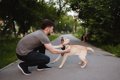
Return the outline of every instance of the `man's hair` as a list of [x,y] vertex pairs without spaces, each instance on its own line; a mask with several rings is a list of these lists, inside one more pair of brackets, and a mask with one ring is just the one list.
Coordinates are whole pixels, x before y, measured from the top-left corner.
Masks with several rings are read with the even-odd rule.
[[54,28],[54,22],[52,22],[52,21],[48,19],[44,19],[42,22],[41,29],[45,29],[47,27],[52,27],[53,26]]

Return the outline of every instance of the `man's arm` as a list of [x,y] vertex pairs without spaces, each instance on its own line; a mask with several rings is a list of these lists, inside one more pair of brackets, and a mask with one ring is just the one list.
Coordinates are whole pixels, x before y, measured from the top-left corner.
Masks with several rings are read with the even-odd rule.
[[55,48],[62,48],[64,46],[61,44],[59,45],[51,45]]
[[[66,53],[70,52],[70,48],[68,48],[64,50],[59,50],[54,48],[54,45],[53,47],[51,43],[47,43],[49,44],[44,44],[47,50],[48,50],[52,53],[55,54],[59,54]],[[60,47],[60,46],[59,45],[59,47]]]

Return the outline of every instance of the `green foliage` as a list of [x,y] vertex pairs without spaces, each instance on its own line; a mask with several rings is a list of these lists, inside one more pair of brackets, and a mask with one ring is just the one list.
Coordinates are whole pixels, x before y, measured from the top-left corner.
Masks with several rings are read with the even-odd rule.
[[120,22],[119,24],[120,20],[120,0],[70,0],[71,8],[76,11],[79,12],[79,18],[83,20],[85,22],[81,25],[86,28],[87,27],[89,31],[89,32],[92,36],[90,37],[93,39],[92,37],[94,37],[94,40],[99,42],[103,43],[103,42],[107,44],[111,43],[115,43],[116,44],[120,43],[120,33],[119,35],[120,29],[119,30]]
[[84,30],[85,29],[81,28],[76,31],[78,32],[73,33],[74,36],[80,39],[82,38],[80,37],[84,34]]
[[57,23],[56,26],[56,28],[55,28],[57,32],[67,33],[76,32],[78,27],[80,27],[80,26],[79,22],[75,19],[74,20],[72,16],[62,15],[61,16],[61,17]]
[[54,34],[49,36],[50,41],[52,41],[56,39],[59,35],[60,34]]
[[0,39],[0,68],[1,68],[16,60],[17,58],[16,59],[16,54],[15,49],[16,51],[16,45],[18,41],[18,39],[9,38],[8,40],[8,38],[6,39],[7,38],[2,39],[4,38]]
[[118,57],[120,57],[120,44],[116,44],[112,43],[111,44],[101,43],[99,41],[99,43],[95,41],[94,42],[93,40],[89,42],[94,45],[95,46],[96,46],[104,50],[109,52]]
[[113,54],[118,57],[120,57],[120,44],[116,45],[104,45],[100,46],[101,48],[107,51],[112,53]]
[[71,32],[73,24],[72,25],[73,21],[72,22],[73,19],[69,16],[63,16],[65,15],[61,16],[61,20],[60,18],[59,21],[56,27],[56,31],[59,32],[64,31],[65,32],[70,31]]
[[[8,22],[10,22],[6,24],[12,25],[10,24],[13,23],[14,20],[18,25],[19,29],[18,27],[18,32],[15,33],[20,34],[22,33],[23,34],[27,33],[31,26],[32,26],[36,28],[40,28],[41,20],[45,19],[45,18],[53,20],[57,20],[58,19],[57,14],[57,10],[54,6],[54,4],[49,4],[44,2],[44,0],[40,0],[39,2],[36,0],[8,0],[10,1],[6,0],[2,0],[0,3],[0,18],[1,16],[4,21],[6,21],[6,17]],[[3,30],[7,31],[5,30],[10,29],[12,30],[10,25],[9,27],[8,25],[4,27],[7,27]],[[14,26],[12,26],[12,27],[16,27]],[[11,35],[10,33],[9,35]]]

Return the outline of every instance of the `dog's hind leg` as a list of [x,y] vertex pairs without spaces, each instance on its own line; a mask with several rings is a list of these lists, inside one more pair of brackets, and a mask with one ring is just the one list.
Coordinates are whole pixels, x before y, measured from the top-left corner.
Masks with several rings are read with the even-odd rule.
[[81,54],[83,55],[79,55],[79,57],[81,60],[82,61],[81,68],[85,68],[87,64],[87,62],[86,55],[87,51],[82,51]]
[[85,62],[81,61],[77,64],[83,65],[83,63]]
[[61,55],[59,55],[56,59],[51,62],[52,63],[54,63],[58,61],[61,57]]
[[80,60],[78,64],[81,65],[84,63],[81,59],[80,55],[78,55],[78,57]]
[[[62,68],[68,56],[69,55],[64,54],[63,59],[59,67],[60,68]],[[68,54],[68,53],[67,52],[67,54]]]
[[87,64],[87,59],[85,57],[81,57],[82,62],[81,67],[81,68],[85,68]]

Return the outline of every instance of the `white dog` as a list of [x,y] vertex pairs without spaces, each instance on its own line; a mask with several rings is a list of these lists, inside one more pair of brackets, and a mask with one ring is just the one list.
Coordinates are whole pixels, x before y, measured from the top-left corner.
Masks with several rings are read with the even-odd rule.
[[[65,55],[60,55],[51,63],[57,62],[62,56],[63,58],[63,59],[59,67],[60,68],[62,68],[68,56],[74,55],[78,55],[79,59],[80,57],[81,62],[79,63],[81,66],[81,68],[85,68],[88,62],[86,58],[87,54],[88,49],[89,50],[93,52],[95,51],[90,47],[87,47],[79,45],[65,45],[65,49],[66,47],[70,47],[70,52],[68,53],[63,54]],[[68,40],[69,40],[69,39],[68,38]]]

